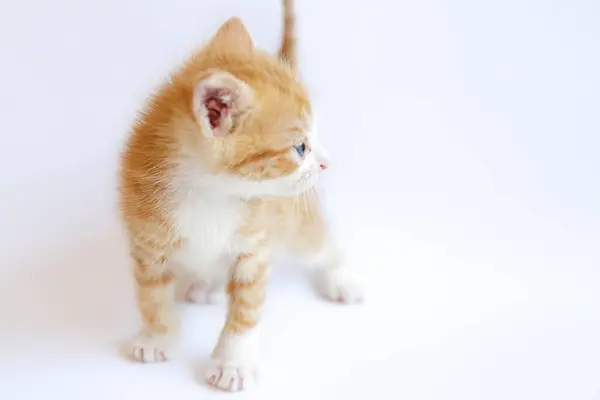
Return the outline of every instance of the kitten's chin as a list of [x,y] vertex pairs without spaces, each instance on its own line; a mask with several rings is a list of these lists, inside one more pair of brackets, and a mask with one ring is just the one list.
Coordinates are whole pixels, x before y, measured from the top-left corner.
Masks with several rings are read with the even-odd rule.
[[266,180],[253,181],[244,179],[234,179],[228,182],[227,186],[230,193],[237,197],[248,200],[263,197],[292,197],[299,196],[316,187],[319,174],[312,171],[303,171],[289,176]]
[[244,193],[242,197],[249,200],[254,198],[269,197],[296,197],[300,196],[314,188],[317,185],[303,185],[300,187],[296,186],[288,187],[272,188],[268,188],[271,190],[256,191]]
[[316,180],[313,182],[293,182],[271,181],[265,181],[252,185],[246,187],[244,191],[238,193],[239,196],[247,200],[249,200],[264,197],[297,197],[307,192],[316,187]]

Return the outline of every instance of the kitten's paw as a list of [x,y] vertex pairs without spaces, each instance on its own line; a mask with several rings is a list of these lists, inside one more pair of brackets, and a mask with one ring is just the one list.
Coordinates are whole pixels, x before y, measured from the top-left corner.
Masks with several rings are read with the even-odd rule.
[[254,385],[256,378],[256,369],[254,366],[246,365],[241,363],[227,362],[223,362],[219,360],[212,360],[205,377],[208,384],[215,388],[226,391],[233,392],[241,391],[249,388]]
[[135,361],[145,363],[150,363],[163,362],[167,361],[171,358],[169,341],[164,337],[153,337],[143,334],[139,334],[129,343],[128,352],[129,357]]
[[209,288],[205,285],[197,283],[194,283],[189,287],[184,296],[184,299],[188,302],[198,304],[218,304],[223,302],[225,298],[225,291],[221,288]]
[[362,302],[364,298],[363,291],[358,279],[352,276],[347,270],[341,269],[331,271],[323,272],[317,283],[317,288],[322,296],[327,300],[349,304]]

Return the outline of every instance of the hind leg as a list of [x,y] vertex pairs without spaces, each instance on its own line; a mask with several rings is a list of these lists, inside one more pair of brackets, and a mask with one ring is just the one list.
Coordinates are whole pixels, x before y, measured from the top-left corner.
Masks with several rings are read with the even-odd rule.
[[223,302],[225,298],[225,286],[227,279],[227,274],[231,265],[232,261],[224,258],[216,260],[206,260],[191,262],[187,260],[177,263],[179,296],[182,301],[198,304],[217,304]]
[[198,278],[196,279],[191,279],[184,283],[186,287],[184,291],[183,299],[188,302],[198,304],[218,304],[224,302],[225,297],[225,293],[224,289],[225,283],[221,282],[208,281],[203,279]]
[[327,300],[344,303],[354,303],[362,301],[363,297],[362,287],[358,278],[348,267],[344,262],[343,254],[336,244],[321,215],[315,207],[310,215],[304,218],[297,235],[293,239],[289,247],[292,252],[307,262],[314,275],[316,290]]
[[315,287],[322,297],[330,301],[345,303],[355,303],[363,301],[362,287],[358,279],[355,275],[344,263],[340,250],[331,242],[328,241],[324,243],[322,248],[313,253],[308,254],[308,260],[309,264],[314,270]]

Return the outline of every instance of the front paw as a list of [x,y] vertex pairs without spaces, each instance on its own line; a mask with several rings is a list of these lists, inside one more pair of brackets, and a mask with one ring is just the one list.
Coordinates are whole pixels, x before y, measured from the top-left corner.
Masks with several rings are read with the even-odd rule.
[[152,363],[168,361],[171,357],[171,341],[165,336],[152,336],[141,333],[133,338],[128,345],[127,353],[132,360],[144,363]]
[[364,298],[363,289],[358,279],[347,270],[343,269],[336,269],[329,271],[323,271],[317,279],[317,289],[322,296],[326,299],[335,302],[345,303],[346,304],[362,302]]
[[256,380],[256,368],[250,365],[238,362],[224,362],[219,359],[213,359],[207,370],[206,376],[206,380],[208,384],[215,388],[226,391],[233,392],[241,391],[253,386]]

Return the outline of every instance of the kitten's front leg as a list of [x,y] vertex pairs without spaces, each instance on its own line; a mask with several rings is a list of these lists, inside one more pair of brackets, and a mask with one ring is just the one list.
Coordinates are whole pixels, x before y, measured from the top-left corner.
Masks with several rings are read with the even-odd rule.
[[209,384],[217,388],[228,391],[237,391],[247,389],[255,381],[259,346],[258,325],[265,296],[267,282],[269,257],[266,248],[252,253],[240,255],[232,271],[227,287],[227,293],[229,297],[229,305],[227,319],[212,357],[212,361],[207,373],[206,378]]
[[174,309],[175,297],[175,277],[166,267],[164,258],[157,259],[146,254],[138,252],[133,257],[136,263],[134,271],[138,308],[142,318],[142,328],[139,334],[131,341],[129,349],[130,356],[136,361],[148,363],[167,361],[170,357],[169,352],[179,330],[179,319]]

